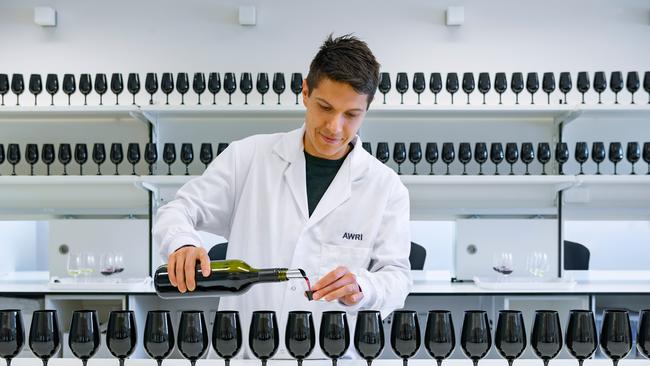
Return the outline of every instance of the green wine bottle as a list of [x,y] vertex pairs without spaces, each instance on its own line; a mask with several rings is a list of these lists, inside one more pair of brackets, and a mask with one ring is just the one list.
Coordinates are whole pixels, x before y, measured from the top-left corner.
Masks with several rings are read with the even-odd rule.
[[210,261],[210,275],[204,278],[198,263],[195,270],[196,287],[193,291],[181,292],[171,284],[168,274],[168,268],[166,264],[158,267],[154,275],[154,287],[158,296],[165,299],[195,297],[208,297],[238,295],[245,293],[254,285],[259,283],[288,281],[290,279],[303,279],[308,282],[305,272],[301,269],[274,268],[260,269],[254,268],[242,260],[233,259],[233,260]]

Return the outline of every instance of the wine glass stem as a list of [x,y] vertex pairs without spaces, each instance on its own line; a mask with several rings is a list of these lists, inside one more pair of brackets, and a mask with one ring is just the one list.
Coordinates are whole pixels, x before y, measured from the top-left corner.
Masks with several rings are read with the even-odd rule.
[[82,359],[82,366],[87,366],[87,361],[89,360],[85,359]]
[[6,358],[6,366],[11,366],[11,364],[12,358]]
[[613,366],[617,366],[618,364],[619,359],[618,361],[618,359],[614,359],[612,360]]
[[87,95],[84,95],[84,105],[87,105]]
[[434,104],[437,104],[437,93],[435,93],[434,96]]
[[502,104],[502,93],[499,93],[499,104]]
[[116,105],[119,105],[119,94],[116,94]]
[[446,175],[447,175],[451,174],[449,172],[449,164],[447,164],[446,169]]
[[486,104],[485,99],[485,94],[483,94],[483,104]]
[[398,170],[397,174],[400,175],[401,175],[401,164],[398,164]]
[[[383,97],[383,104],[386,104],[386,94],[384,94]],[[650,104],[650,101],[649,102]]]
[[403,94],[401,94],[401,103],[399,104],[403,104]]
[[549,361],[551,360],[545,358],[544,360],[543,358],[543,364],[544,366],[548,366],[549,365]]
[[417,104],[421,104],[420,101],[420,94],[418,94],[418,100]]
[[166,94],[166,105],[170,104],[169,103],[169,94]]
[[478,173],[479,175],[483,175],[482,167],[482,163],[480,164],[479,165],[479,173]]
[[580,170],[579,174],[582,175],[584,174],[583,169],[583,163],[580,163]]
[[195,366],[196,364],[196,360],[190,360],[190,364],[191,366]]
[[198,105],[201,105],[201,94],[198,94]]
[[162,366],[163,359],[158,359],[156,360],[157,362],[157,366]]
[[[247,101],[247,94],[245,94],[245,103],[243,104],[247,105],[248,104]],[[298,104],[297,101],[296,104]],[[296,98],[297,100],[297,95]]]
[[516,104],[519,104],[518,99],[518,93],[516,93]]
[[473,366],[478,366],[479,360],[480,359],[475,359],[471,360],[473,361]]
[[[64,164],[63,169],[64,169],[63,171],[63,175],[68,175],[67,172],[67,164]],[[47,175],[50,175],[49,170],[49,164],[47,167]]]
[[430,173],[429,173],[430,175],[434,175],[433,168],[433,163],[431,163],[430,166]]
[[469,106],[470,102],[470,95],[468,92],[467,97],[467,103]]
[[261,366],[265,366],[267,365],[267,361],[266,359],[262,359],[261,362]]
[[133,94],[132,105],[133,105],[137,104],[135,102],[135,94]]
[[216,94],[213,94],[213,103],[211,104],[216,105]]
[[43,366],[47,366],[48,364],[49,359],[47,358],[43,359],[42,360]]
[[408,366],[408,358],[403,358],[403,366]]
[[104,95],[100,94],[100,101],[99,105],[103,105],[103,96]]
[[451,104],[454,104],[454,95],[452,92],[451,97]]
[[547,93],[547,104],[550,104],[550,93]]
[[34,105],[36,106],[37,104],[37,95],[34,95],[35,101]]
[[601,93],[599,93],[598,96],[598,104],[602,104],[601,97]]
[[466,164],[463,164],[463,171],[462,175],[467,175],[466,168]]
[[262,94],[262,97],[261,104],[264,105],[264,94]]
[[514,359],[508,359],[507,362],[508,362],[508,366],[512,366],[513,365]]
[[228,358],[229,359],[224,359],[224,366],[230,366],[230,359]]
[[186,164],[185,171],[185,175],[189,175],[188,167]]
[[182,97],[181,101],[181,105],[184,105],[184,94],[181,94],[181,99]]
[[303,360],[301,359],[297,359],[297,364],[298,366],[302,366],[303,362]]
[[614,163],[614,175],[617,175],[617,163]]
[[231,105],[232,104],[231,101],[231,94],[229,94],[229,100],[228,104]]
[[277,94],[278,99],[277,104],[280,105],[281,104],[280,101],[280,94]]
[[125,358],[121,357],[120,359],[119,357],[119,366],[124,366],[125,362]]
[[71,105],[71,100],[70,102],[71,97],[70,93],[69,95],[68,93],[68,105]]
[[531,93],[531,104],[534,104],[534,94]]
[[545,166],[545,164],[543,164],[542,175],[546,175]]
[[529,175],[528,163],[527,165],[526,163],[526,168],[525,175]]
[[34,170],[33,165],[30,165],[30,175],[33,176]]
[[296,105],[298,105],[298,94],[296,94],[295,97],[296,101]]
[[132,167],[132,175],[136,175],[135,168],[135,164],[133,164]]
[[151,106],[153,103],[153,94],[150,94],[150,98],[149,103]]

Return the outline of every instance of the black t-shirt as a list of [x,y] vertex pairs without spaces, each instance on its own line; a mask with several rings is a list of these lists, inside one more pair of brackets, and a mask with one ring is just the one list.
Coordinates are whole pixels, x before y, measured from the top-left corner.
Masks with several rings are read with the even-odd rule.
[[311,216],[317,205],[335,177],[347,156],[348,155],[336,160],[330,160],[312,156],[305,151],[306,167],[306,178],[307,192],[309,216]]

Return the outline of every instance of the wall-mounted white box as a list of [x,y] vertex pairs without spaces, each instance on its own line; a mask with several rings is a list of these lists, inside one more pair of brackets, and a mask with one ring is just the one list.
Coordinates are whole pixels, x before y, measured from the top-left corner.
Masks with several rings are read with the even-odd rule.
[[56,26],[56,10],[50,7],[34,7],[34,20],[35,24],[45,27],[52,27]]
[[239,9],[239,24],[241,25],[252,26],[256,25],[256,10],[255,6],[240,6]]
[[446,26],[459,26],[464,24],[464,6],[452,6],[447,8],[446,15]]

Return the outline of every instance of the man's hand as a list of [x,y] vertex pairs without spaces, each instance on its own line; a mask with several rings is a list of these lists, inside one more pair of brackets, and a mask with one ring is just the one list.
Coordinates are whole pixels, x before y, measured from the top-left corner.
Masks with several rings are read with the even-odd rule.
[[329,302],[337,299],[346,305],[350,306],[359,302],[364,296],[356,280],[356,276],[345,267],[340,266],[335,269],[324,276],[312,287],[314,300],[318,300],[322,298]]
[[200,260],[202,274],[205,278],[210,275],[210,260],[207,252],[204,248],[188,245],[178,249],[169,255],[168,260],[168,273],[171,284],[176,287],[182,293],[195,290],[196,285],[195,280],[196,262]]

